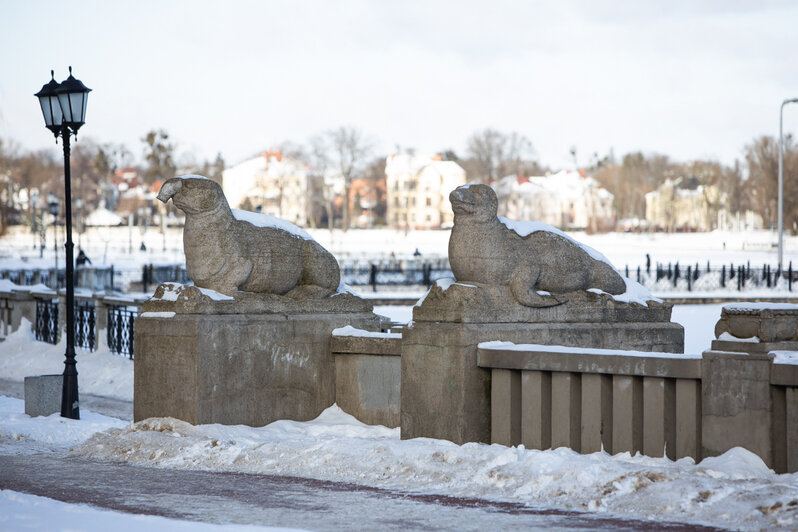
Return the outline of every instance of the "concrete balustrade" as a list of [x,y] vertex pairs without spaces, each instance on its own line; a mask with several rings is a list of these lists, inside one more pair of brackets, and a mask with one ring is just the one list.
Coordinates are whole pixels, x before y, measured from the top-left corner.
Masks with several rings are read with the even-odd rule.
[[491,400],[492,442],[508,445],[524,444],[527,448],[544,449],[564,446],[588,454],[603,449],[609,452],[641,452],[651,456],[700,458],[699,440],[700,420],[697,415],[700,405],[701,356],[537,345],[519,345],[503,342],[487,342],[478,347],[478,366],[492,370]]
[[629,452],[675,459],[690,457],[696,460],[720,454],[735,446],[741,446],[755,453],[777,472],[798,472],[798,368],[792,354],[752,353],[742,352],[751,343],[735,342],[738,352],[707,351],[702,355],[686,355],[495,342],[485,342],[478,345],[478,366],[491,370],[491,442],[507,445],[524,445],[528,448],[545,449],[565,446],[584,454],[604,450],[610,453]]

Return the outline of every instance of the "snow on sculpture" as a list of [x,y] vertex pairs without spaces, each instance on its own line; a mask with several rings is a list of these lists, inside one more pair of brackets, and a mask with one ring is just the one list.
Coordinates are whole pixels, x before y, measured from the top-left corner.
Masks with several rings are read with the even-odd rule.
[[285,221],[266,215],[231,209],[219,184],[202,176],[188,175],[169,179],[163,184],[157,198],[165,203],[171,198],[174,205],[185,212],[186,218],[183,236],[187,273],[196,286],[211,289],[224,294],[233,294],[239,291],[283,295],[294,298],[325,297],[335,292],[339,286],[340,272],[336,259],[304,231]]
[[449,242],[449,259],[453,274],[458,282],[508,286],[515,299],[522,305],[530,307],[547,307],[562,304],[566,300],[558,294],[580,290],[597,289],[610,294],[623,294],[626,290],[625,280],[602,255],[591,248],[580,244],[556,229],[545,224],[535,224],[527,228],[518,227],[518,223],[497,216],[498,201],[495,193],[490,186],[473,184],[459,187],[452,191],[449,198],[454,212],[454,225]]

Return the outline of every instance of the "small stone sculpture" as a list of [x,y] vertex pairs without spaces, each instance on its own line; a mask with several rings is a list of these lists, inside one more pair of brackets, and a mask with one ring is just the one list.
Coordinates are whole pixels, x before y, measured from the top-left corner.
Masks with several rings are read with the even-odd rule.
[[749,303],[742,302],[725,305],[722,309],[721,316],[715,327],[715,338],[720,338],[724,333],[728,333],[734,337],[741,339],[757,338],[760,342],[793,342],[798,341],[798,305],[783,303]]
[[183,236],[187,273],[196,286],[231,295],[238,291],[285,295],[293,298],[324,297],[336,291],[339,285],[340,273],[336,259],[305,232],[289,223],[269,216],[243,211],[231,210],[219,184],[201,176],[188,175],[169,179],[163,184],[157,198],[165,203],[171,198],[175,206],[185,211],[186,219]]
[[449,261],[457,282],[509,286],[511,292],[520,304],[531,307],[544,307],[562,304],[566,300],[557,294],[593,288],[615,295],[624,293],[626,289],[625,281],[609,263],[592,257],[584,247],[547,225],[547,230],[536,230],[524,236],[509,227],[514,222],[497,217],[498,200],[491,187],[484,185],[464,185],[452,191],[449,198],[454,212],[454,224],[449,242]]

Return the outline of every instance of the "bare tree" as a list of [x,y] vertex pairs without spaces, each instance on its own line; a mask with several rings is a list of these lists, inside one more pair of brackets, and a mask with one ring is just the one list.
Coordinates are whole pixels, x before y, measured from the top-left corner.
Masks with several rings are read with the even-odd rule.
[[645,218],[645,194],[654,190],[665,181],[667,177],[674,174],[673,167],[667,156],[654,154],[647,156],[640,152],[628,153],[623,158],[621,164],[603,164],[594,178],[605,188],[614,195],[614,206],[620,218]]
[[329,154],[329,148],[325,136],[318,135],[310,139],[308,151],[304,152],[302,160],[309,164],[312,170],[309,176],[307,205],[310,211],[308,216],[311,226],[317,226],[326,218],[328,228],[333,231],[335,212],[334,206],[336,193],[332,184],[327,182],[328,173],[331,166]]
[[471,135],[467,142],[467,149],[468,159],[463,163],[468,174],[477,177],[481,182],[488,184],[507,175],[525,173],[539,169],[537,163],[533,160],[534,152],[531,141],[522,134],[515,132],[507,134],[491,128],[486,128]]
[[327,131],[325,136],[329,151],[329,160],[335,171],[339,172],[343,180],[344,188],[343,229],[347,230],[350,225],[352,202],[350,192],[352,179],[362,171],[372,150],[372,143],[361,130],[352,126],[342,126],[336,129]]
[[[778,166],[779,148],[778,141],[772,137],[762,136],[745,147],[745,159],[749,178],[743,184],[744,191],[742,195],[744,206],[762,215],[766,223],[774,225],[777,223],[778,202]],[[787,135],[784,140],[783,195],[784,226],[794,232],[798,226],[798,150],[791,135]]]
[[164,181],[175,176],[177,169],[174,159],[175,145],[169,141],[169,135],[164,129],[159,130],[151,130],[141,139],[145,144],[144,156],[148,166],[145,170],[144,175],[145,181],[150,184],[159,179]]

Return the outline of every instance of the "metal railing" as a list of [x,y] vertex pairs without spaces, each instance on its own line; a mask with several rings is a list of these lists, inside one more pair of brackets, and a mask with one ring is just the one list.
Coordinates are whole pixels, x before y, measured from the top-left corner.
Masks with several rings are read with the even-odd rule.
[[75,347],[80,347],[92,351],[96,351],[96,337],[95,332],[96,328],[95,309],[95,304],[91,301],[75,301]]
[[[655,292],[704,291],[720,290],[731,291],[744,291],[753,287],[792,290],[792,284],[798,280],[798,271],[793,271],[791,262],[783,272],[769,265],[752,267],[750,262],[716,266],[693,264],[684,265],[677,262],[668,264],[660,263],[654,265],[631,267],[627,265],[620,272]],[[373,260],[372,261],[346,260],[340,264],[341,279],[343,283],[352,286],[371,286],[376,291],[377,286],[431,286],[437,279],[454,277],[446,258]],[[142,267],[142,283],[144,291],[162,282],[191,283],[183,265],[150,265]]]
[[704,267],[698,263],[685,265],[677,263],[658,263],[653,267],[630,269],[627,265],[622,273],[657,293],[670,292],[717,291],[717,290],[742,292],[753,288],[760,289],[774,289],[792,291],[792,284],[798,280],[798,272],[794,271],[791,262],[785,270],[781,271],[767,264],[752,268],[750,262],[739,264],[731,263],[713,267],[708,261]]
[[110,305],[107,311],[107,326],[106,330],[107,338],[107,343],[110,351],[117,354],[128,356],[128,358],[133,359],[134,345],[134,321],[138,312],[126,306]]
[[59,311],[57,299],[36,299],[36,313],[35,336],[36,340],[54,344],[58,344],[59,334],[59,328],[58,315]]

